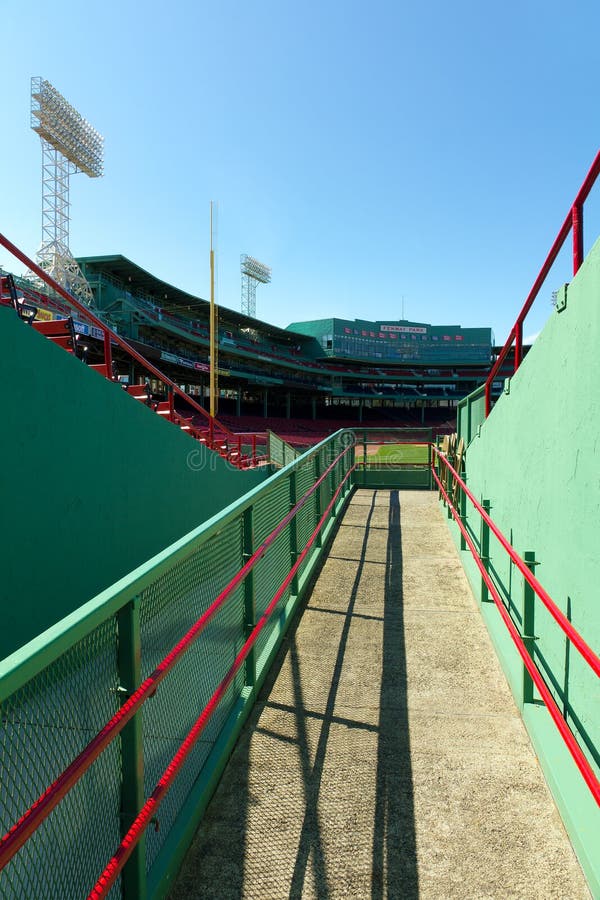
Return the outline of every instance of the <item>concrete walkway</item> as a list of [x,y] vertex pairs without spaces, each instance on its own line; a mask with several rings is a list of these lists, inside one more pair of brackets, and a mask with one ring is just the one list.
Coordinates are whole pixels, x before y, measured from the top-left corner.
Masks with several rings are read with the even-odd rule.
[[562,898],[590,898],[586,885],[508,689],[437,503],[436,493],[360,490],[354,495],[297,628],[291,631],[197,834],[170,898],[378,898]]

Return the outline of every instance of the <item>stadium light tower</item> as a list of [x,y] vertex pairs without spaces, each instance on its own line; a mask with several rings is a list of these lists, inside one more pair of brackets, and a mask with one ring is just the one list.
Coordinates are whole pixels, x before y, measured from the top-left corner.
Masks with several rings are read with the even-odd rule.
[[37,255],[39,265],[63,287],[88,305],[93,305],[93,293],[69,249],[69,178],[72,173],[83,172],[93,178],[103,176],[103,138],[65,99],[48,81],[35,76],[31,80],[31,127],[40,137],[42,145],[42,242]]
[[254,258],[246,254],[241,254],[241,276],[242,280],[241,301],[241,309],[242,313],[252,317],[256,317],[256,287],[259,282],[265,284],[271,282],[271,268],[260,262]]

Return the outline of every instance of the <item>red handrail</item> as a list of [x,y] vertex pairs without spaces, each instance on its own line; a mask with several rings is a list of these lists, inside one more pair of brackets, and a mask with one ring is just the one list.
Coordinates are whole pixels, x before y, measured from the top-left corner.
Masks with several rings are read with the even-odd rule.
[[577,273],[583,261],[583,206],[600,172],[600,151],[599,151],[564,221],[548,255],[535,281],[503,347],[491,369],[485,384],[485,417],[489,416],[491,409],[491,391],[492,383],[501,367],[513,344],[515,342],[514,372],[518,369],[522,360],[522,331],[524,321],[570,231],[573,230],[573,275]]
[[[508,612],[492,579],[487,571],[467,530],[435,470],[432,464],[432,473],[440,491],[468,546],[484,581],[531,678],[538,690],[557,728],[596,802],[600,807],[600,783],[564,718],[537,667],[533,661],[517,629]],[[444,462],[455,475],[454,471],[443,455],[438,453],[438,458]],[[488,524],[492,523],[480,506],[478,511],[483,514]],[[464,483],[459,479],[461,487],[465,488]],[[523,562],[524,569],[531,574]]]
[[[351,450],[350,446],[343,450],[267,537],[203,614],[112,718],[63,772],[32,805],[4,836],[0,841],[0,872],[59,803],[81,778],[107,746],[120,732],[147,699],[154,694],[158,686],[202,632],[230,595],[244,580],[248,574],[342,458]],[[324,517],[322,517],[316,530],[320,530]],[[350,466],[348,474],[353,470]]]
[[199,739],[230,684],[248,655],[308,553],[347,479],[355,468],[351,466],[338,486],[320,520],[297,559],[250,634],[225,677],[221,682],[163,773],[154,790],[147,800],[89,895],[88,900],[99,900],[107,895],[143,833],[152,819],[194,745]]
[[[190,396],[180,389],[178,385],[144,357],[93,313],[90,309],[80,302],[10,241],[7,237],[0,233],[0,244],[27,267],[65,300],[69,306],[77,311],[98,328],[104,331],[105,364],[111,372],[111,343],[114,342],[132,358],[163,383],[175,394],[181,397],[204,417],[209,423],[210,435],[209,439],[212,444],[213,419],[207,411]],[[235,435],[228,427],[216,420],[217,427],[231,440],[235,442]],[[237,461],[240,468],[242,463],[241,458]]]
[[563,631],[592,669],[600,678],[600,659],[574,628],[527,566],[477,500],[451,464],[436,446],[432,444],[435,455],[442,461],[471,502],[528,583],[556,621]]

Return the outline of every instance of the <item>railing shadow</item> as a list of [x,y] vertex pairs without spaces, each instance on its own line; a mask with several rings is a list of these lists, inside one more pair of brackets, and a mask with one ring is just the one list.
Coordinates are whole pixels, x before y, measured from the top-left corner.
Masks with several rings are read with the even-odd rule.
[[[365,505],[364,532],[359,550],[342,554],[342,565],[356,565],[351,587],[343,604],[325,609],[311,605],[312,612],[323,615],[325,629],[329,620],[343,618],[340,634],[326,668],[333,673],[322,700],[317,703],[306,692],[307,661],[301,658],[297,632],[302,623],[301,613],[310,602],[310,594],[289,630],[260,692],[259,697],[230,762],[233,783],[223,795],[215,794],[215,820],[209,825],[197,851],[197,879],[173,894],[173,898],[243,897],[258,885],[248,883],[250,845],[245,824],[257,799],[250,796],[249,768],[253,733],[295,745],[300,790],[296,803],[298,818],[287,848],[290,855],[282,871],[281,896],[297,900],[308,894],[326,900],[338,892],[333,873],[340,873],[340,859],[334,859],[331,838],[323,829],[332,827],[331,821],[323,822],[323,805],[333,788],[325,782],[332,765],[333,740],[339,741],[340,724],[348,731],[346,750],[352,755],[352,735],[362,731],[373,735],[374,756],[363,796],[357,791],[359,807],[353,817],[361,820],[361,854],[371,869],[363,874],[360,897],[418,899],[414,808],[407,705],[402,578],[401,523],[398,491],[390,491],[383,608],[356,607],[369,592],[364,579],[381,577],[365,567],[383,564],[368,556],[369,537],[380,528],[373,521],[380,492],[374,491]],[[381,622],[382,645],[377,658],[381,660],[380,683],[371,696],[379,694],[380,708],[363,717],[340,709],[340,691],[346,666],[352,667],[348,653],[351,627],[360,621]],[[291,724],[276,733],[268,729],[262,715],[266,708],[289,714]],[[289,669],[291,693],[286,698],[271,699],[271,691],[284,664]],[[269,857],[269,834],[263,835],[265,856]],[[347,822],[334,823],[334,828],[343,828]]]
[[414,802],[407,701],[407,677],[404,633],[403,570],[401,539],[401,515],[398,491],[391,491],[390,496],[384,601],[383,646],[376,784],[376,798],[373,837],[373,874],[371,895],[374,900],[388,896],[412,900],[419,895],[414,814]]

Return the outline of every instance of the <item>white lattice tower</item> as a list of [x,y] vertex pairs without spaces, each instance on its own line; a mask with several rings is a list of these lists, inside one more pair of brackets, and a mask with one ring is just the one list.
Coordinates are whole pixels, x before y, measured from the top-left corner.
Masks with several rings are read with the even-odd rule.
[[256,288],[258,283],[269,283],[271,280],[271,268],[260,262],[254,258],[245,254],[241,254],[241,312],[252,317],[256,317]]
[[42,242],[37,254],[39,265],[61,285],[86,304],[93,305],[93,293],[79,266],[69,250],[69,175],[82,171],[92,178],[103,175],[103,139],[48,81],[34,76],[31,83],[31,126],[40,136],[42,147]]

